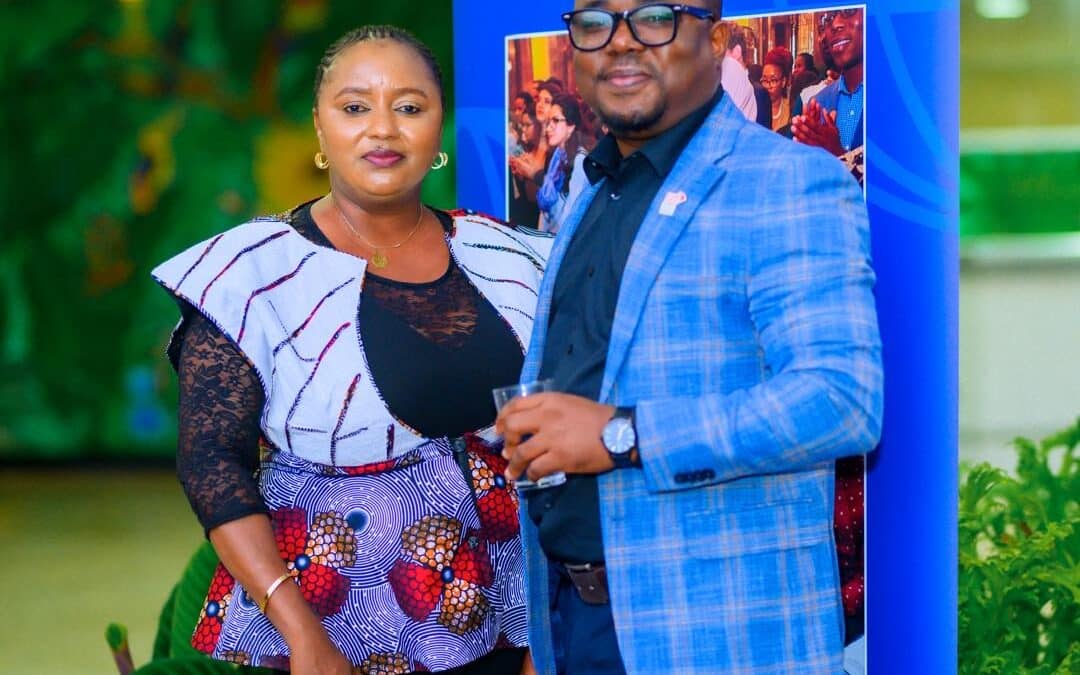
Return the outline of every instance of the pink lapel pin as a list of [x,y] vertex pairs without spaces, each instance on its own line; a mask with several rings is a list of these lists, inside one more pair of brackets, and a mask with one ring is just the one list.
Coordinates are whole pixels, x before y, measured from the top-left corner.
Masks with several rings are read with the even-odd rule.
[[660,215],[667,216],[672,216],[679,205],[687,201],[687,197],[686,192],[681,191],[670,191],[666,193],[659,208]]

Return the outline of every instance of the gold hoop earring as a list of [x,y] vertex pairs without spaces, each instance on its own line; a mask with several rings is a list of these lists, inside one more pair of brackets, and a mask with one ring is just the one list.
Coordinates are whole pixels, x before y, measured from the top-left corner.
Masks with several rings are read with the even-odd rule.
[[325,154],[321,151],[314,154],[314,163],[317,168],[321,170],[326,170],[329,166],[329,162]]
[[449,159],[447,153],[443,151],[440,151],[435,158],[432,163],[431,168],[433,170],[438,170],[444,168],[448,163]]

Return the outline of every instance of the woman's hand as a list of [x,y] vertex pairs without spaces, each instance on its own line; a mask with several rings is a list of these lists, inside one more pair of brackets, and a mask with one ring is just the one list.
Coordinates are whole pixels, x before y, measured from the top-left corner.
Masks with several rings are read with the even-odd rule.
[[525,154],[518,157],[510,158],[510,164],[511,170],[515,175],[525,178],[530,178],[544,169],[541,163],[529,154]]

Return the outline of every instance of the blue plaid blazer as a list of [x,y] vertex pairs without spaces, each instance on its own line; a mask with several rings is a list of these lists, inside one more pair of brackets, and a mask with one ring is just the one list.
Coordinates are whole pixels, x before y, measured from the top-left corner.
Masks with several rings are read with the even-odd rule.
[[[629,674],[842,673],[842,615],[832,523],[834,459],[872,450],[879,437],[883,392],[866,209],[859,187],[832,155],[797,144],[744,119],[725,95],[686,148],[651,205],[631,250],[621,282],[600,401],[635,408],[643,469],[620,469],[599,476],[602,533],[616,634]],[[530,645],[541,673],[554,673],[548,612],[547,564],[527,512],[522,519],[530,601]],[[552,292],[562,259],[585,210],[602,183],[580,196],[557,236],[541,290],[523,381],[535,379],[544,349]]]

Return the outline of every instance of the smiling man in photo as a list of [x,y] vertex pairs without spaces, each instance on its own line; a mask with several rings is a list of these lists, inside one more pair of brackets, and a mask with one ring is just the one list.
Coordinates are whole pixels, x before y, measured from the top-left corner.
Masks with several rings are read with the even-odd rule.
[[815,95],[807,105],[804,114],[792,119],[792,132],[794,139],[802,143],[824,148],[835,156],[841,156],[863,146],[863,111],[865,96],[863,65],[863,45],[864,11],[861,7],[821,12],[817,17],[824,48],[841,73],[840,78]]

